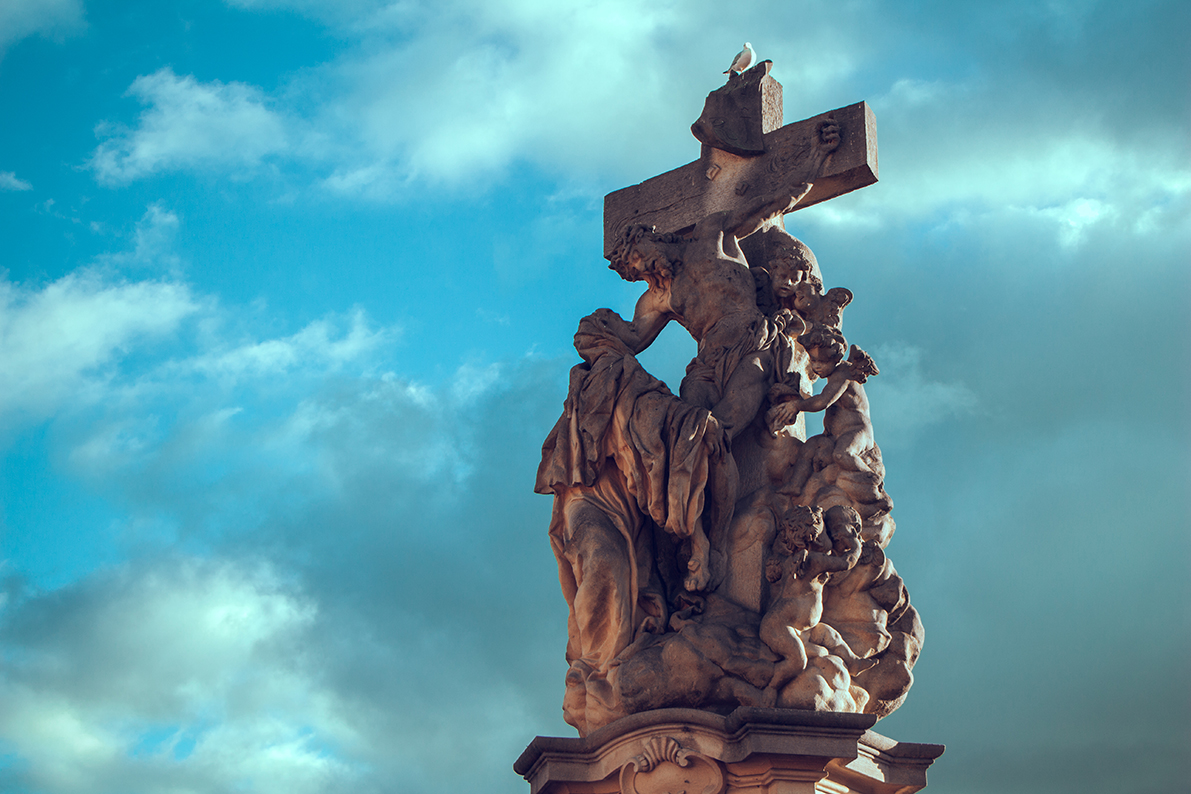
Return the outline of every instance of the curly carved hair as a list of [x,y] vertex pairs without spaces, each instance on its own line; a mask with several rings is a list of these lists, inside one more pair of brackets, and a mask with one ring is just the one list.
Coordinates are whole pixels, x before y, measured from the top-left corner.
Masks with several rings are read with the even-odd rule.
[[774,546],[775,551],[789,555],[801,548],[806,548],[816,540],[825,529],[823,511],[819,506],[793,505],[780,516],[781,529],[775,539]]
[[843,360],[848,344],[846,340],[838,330],[832,327],[820,324],[815,324],[810,331],[799,336],[797,340],[800,345],[809,352],[817,347],[821,351],[827,351],[827,356],[822,353],[817,357],[821,360],[833,360],[837,363]]
[[821,282],[813,273],[818,267],[817,259],[809,247],[800,240],[788,235],[776,243],[769,257],[767,265],[771,270],[779,264],[797,270],[801,270],[807,273],[806,280],[813,280]]
[[[674,244],[682,242],[683,238],[679,235],[667,233],[657,233],[654,227],[641,224],[632,224],[625,228],[620,240],[610,253],[605,256],[610,262],[609,268],[615,271],[626,280],[634,280],[629,264],[629,257],[635,246],[644,239],[648,238],[655,242],[663,244]],[[650,266],[657,270],[663,267],[655,262]],[[672,275],[668,272],[658,274],[665,276]]]

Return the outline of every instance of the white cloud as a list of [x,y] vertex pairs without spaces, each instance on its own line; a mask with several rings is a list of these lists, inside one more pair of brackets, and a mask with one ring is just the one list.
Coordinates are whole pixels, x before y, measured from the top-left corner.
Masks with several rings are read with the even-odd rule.
[[[1077,247],[1092,227],[1105,224],[1140,233],[1171,218],[1191,197],[1191,174],[1180,146],[1163,140],[1159,130],[1147,130],[1132,140],[1121,140],[1073,111],[1067,102],[1035,87],[1022,87],[1038,104],[1031,117],[992,87],[977,82],[949,84],[900,79],[873,102],[881,132],[881,182],[841,201],[820,205],[796,216],[798,223],[865,229],[907,221],[928,222],[938,226],[981,220],[991,227],[1007,212],[1029,215],[1050,222],[1055,238],[1065,248]],[[959,112],[961,105],[981,107],[982,113]]]
[[221,347],[204,352],[194,358],[177,363],[182,369],[191,369],[207,377],[239,379],[245,377],[276,376],[300,367],[332,371],[349,362],[358,361],[394,336],[393,330],[373,330],[364,311],[356,308],[348,319],[350,327],[343,335],[337,337],[338,325],[334,318],[318,319],[291,336],[260,341],[251,341],[227,348]]
[[18,178],[14,172],[0,172],[0,190],[19,191],[24,191],[32,189],[32,185],[28,182]]
[[201,313],[202,303],[184,282],[173,279],[128,280],[116,274],[115,267],[128,264],[175,269],[179,260],[172,247],[173,234],[179,223],[177,216],[158,204],[150,205],[134,229],[134,250],[100,255],[95,266],[82,268],[45,285],[21,284],[0,278],[0,370],[6,374],[0,389],[0,424],[7,425],[24,417],[39,421],[70,405],[87,405],[108,396],[108,385],[124,359],[137,347],[151,346],[175,336],[185,321]]
[[[333,692],[326,690],[302,649],[317,618],[317,603],[281,581],[269,567],[184,559],[97,574],[64,590],[25,598],[8,608],[2,636],[9,651],[0,672],[0,731],[8,752],[22,759],[15,772],[20,782],[46,794],[101,792],[140,783],[144,791],[222,792],[247,787],[257,792],[317,792],[346,789],[359,772],[328,748],[353,745],[357,737]],[[14,783],[12,767],[0,772],[0,782]]]
[[[613,139],[636,138],[645,149],[654,147],[642,133],[673,110],[677,99],[668,81],[642,77],[663,74],[663,56],[652,40],[678,11],[666,4],[605,3],[598,7],[565,7],[539,2],[488,4],[457,2],[439,6],[434,14],[399,19],[371,18],[368,38],[394,36],[394,42],[381,48],[368,47],[336,66],[334,77],[342,87],[332,113],[357,123],[365,160],[343,165],[330,186],[358,190],[383,179],[399,182],[410,177],[459,183],[501,169],[522,156],[554,168],[585,170],[582,162]],[[635,108],[610,118],[607,110],[632,95]],[[404,38],[411,25],[419,34],[411,40]]]
[[107,278],[95,270],[81,270],[63,277],[37,290],[0,280],[0,370],[6,374],[0,392],[0,416],[16,411],[46,416],[68,400],[78,400],[102,387],[107,367],[139,340],[165,337],[175,332],[183,320],[196,312],[198,304],[185,285],[162,281],[127,282]]
[[[317,131],[294,153],[330,170],[320,183],[331,192],[377,199],[398,197],[415,185],[471,186],[524,161],[553,173],[597,179],[639,178],[658,167],[671,168],[698,157],[698,144],[687,131],[724,64],[741,46],[735,32],[699,21],[718,18],[720,9],[712,4],[643,3],[638,0],[612,0],[593,5],[563,6],[541,0],[494,3],[452,0],[428,8],[408,3],[359,2],[347,6],[315,0],[236,0],[229,4],[249,10],[288,8],[332,24],[351,44],[340,58],[301,77],[289,93],[328,97],[309,120]],[[801,57],[802,42],[773,41],[773,55],[804,97],[857,69],[857,61],[832,43],[846,44],[846,38],[821,29],[814,32],[834,56],[823,60]],[[773,23],[767,11],[741,8],[739,26]],[[723,53],[712,62],[706,52]],[[318,90],[302,90],[305,81]]]
[[75,32],[84,26],[82,0],[5,0],[0,5],[0,57],[8,46],[28,36],[38,34],[49,37],[58,37]]
[[265,157],[288,150],[290,134],[282,117],[268,107],[268,102],[259,89],[240,82],[223,83],[217,80],[203,83],[190,76],[177,76],[168,66],[154,73],[136,78],[128,92],[148,108],[142,112],[135,129],[114,130],[108,125],[101,125],[98,133],[111,136],[97,147],[90,162],[99,180],[110,183],[122,183],[163,171],[210,168],[235,171],[253,170]]
[[[159,201],[148,206],[145,213],[135,226],[132,250],[100,255],[96,262],[106,266],[121,267],[136,266],[176,272],[180,268],[181,261],[174,249],[174,240],[180,224],[180,218]],[[102,232],[102,225],[92,223],[92,231]]]
[[979,403],[975,394],[963,384],[934,380],[926,374],[920,349],[905,344],[885,343],[875,347],[872,352],[881,374],[871,379],[866,386],[872,406],[874,428],[878,444],[891,448],[913,442],[927,427],[975,411]]
[[[792,118],[856,100],[861,89],[876,109],[882,138],[882,185],[809,211],[806,223],[864,227],[904,218],[922,219],[1008,206],[1053,219],[1056,236],[1076,246],[1087,226],[1112,222],[1145,227],[1148,209],[1191,196],[1191,178],[1180,143],[1150,117],[1134,136],[1115,136],[1050,74],[1038,75],[1016,63],[1020,80],[988,80],[986,58],[1000,57],[977,46],[968,53],[962,79],[930,66],[947,52],[904,57],[907,46],[942,21],[883,23],[879,17],[839,17],[836,6],[810,4],[795,11],[746,6],[728,28],[717,24],[722,10],[713,3],[676,4],[622,0],[562,8],[546,0],[450,0],[433,7],[366,0],[344,4],[317,0],[227,0],[247,12],[293,10],[332,25],[347,44],[335,60],[310,67],[272,98],[254,86],[176,76],[169,68],[136,79],[129,91],[148,106],[133,129],[102,128],[113,135],[98,146],[90,163],[101,180],[117,184],[164,170],[211,168],[244,175],[271,158],[312,167],[311,181],[336,194],[391,200],[432,184],[468,189],[522,162],[565,177],[614,182],[648,176],[698,157],[698,147],[686,131],[726,59],[739,47],[738,30],[798,16],[797,32],[757,43],[786,85],[786,106]],[[1103,39],[1094,7],[1037,9],[1024,3],[1010,13],[982,16],[980,24],[996,26],[1019,16],[1058,49]],[[878,58],[907,60],[922,71],[895,76],[882,92],[862,82]],[[1063,208],[1102,205],[1094,220]],[[708,52],[728,53],[712,64]]]
[[1096,199],[1077,198],[1061,206],[1043,208],[1038,214],[1055,222],[1058,227],[1058,236],[1060,244],[1065,248],[1074,247],[1082,241],[1086,229],[1100,222],[1111,221],[1121,213],[1118,207]]
[[[191,392],[197,382],[208,386],[196,393],[218,401],[237,389],[288,379],[304,387],[352,368],[369,369],[376,354],[400,336],[397,327],[376,328],[361,308],[342,316],[331,313],[288,335],[270,336],[237,320],[235,310],[221,307],[214,297],[197,295],[178,273],[180,260],[172,244],[180,218],[159,204],[153,204],[135,227],[131,250],[100,255],[95,266],[83,268],[46,285],[24,285],[0,279],[0,370],[6,374],[0,389],[0,419],[4,425],[93,409],[98,405],[136,405],[125,418],[93,424],[94,433],[74,459],[101,465],[105,452],[117,457],[142,449],[155,434],[153,412],[140,410],[140,401]],[[129,267],[167,270],[167,277],[131,281],[117,273]],[[210,409],[216,412],[236,407],[223,405]]]
[[[544,525],[550,502],[522,486],[561,397],[562,366],[510,372],[494,365],[463,366],[441,387],[414,383],[389,374],[354,374],[341,363],[374,361],[376,335],[359,314],[320,321],[295,335],[222,346],[216,329],[199,341],[199,351],[132,374],[116,370],[105,385],[104,400],[72,406],[77,418],[55,424],[53,458],[91,487],[122,505],[116,528],[78,527],[78,533],[111,532],[141,560],[114,572],[99,572],[54,593],[15,595],[0,616],[0,739],[13,765],[0,771],[0,788],[89,793],[120,788],[144,791],[381,791],[398,779],[410,790],[515,790],[523,785],[506,767],[526,740],[558,711],[552,695],[528,685],[553,671],[561,681],[562,625],[538,617],[561,600],[525,599],[506,586],[508,573],[541,562],[518,577],[521,587],[556,589],[549,550],[538,533],[511,532],[528,520]],[[178,545],[232,554],[243,562],[157,559],[154,550]],[[551,641],[549,653],[520,656],[544,631]],[[462,743],[469,747],[469,765],[452,765]],[[517,614],[526,636],[499,624]],[[201,319],[215,311],[207,301],[199,309]]]

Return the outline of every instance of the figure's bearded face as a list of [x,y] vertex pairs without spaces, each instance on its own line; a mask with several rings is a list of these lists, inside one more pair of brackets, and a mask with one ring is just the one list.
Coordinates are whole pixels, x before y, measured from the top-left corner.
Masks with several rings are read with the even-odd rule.
[[629,254],[629,263],[634,272],[641,274],[658,270],[660,266],[664,266],[670,262],[662,245],[652,240],[644,239],[635,244]]
[[672,251],[670,246],[653,240],[646,239],[640,241],[632,247],[624,260],[628,274],[626,278],[631,281],[646,280],[652,285],[671,276],[673,269]]

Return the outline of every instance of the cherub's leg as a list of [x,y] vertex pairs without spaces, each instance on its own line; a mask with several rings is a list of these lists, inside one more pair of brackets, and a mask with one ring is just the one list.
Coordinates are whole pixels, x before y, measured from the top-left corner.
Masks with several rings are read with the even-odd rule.
[[881,478],[871,472],[866,471],[862,472],[842,471],[836,480],[836,484],[856,502],[856,509],[861,513],[862,517],[867,517],[865,511],[860,505],[869,505],[876,509],[890,510],[893,502],[883,490]]
[[836,441],[833,458],[845,470],[864,472],[872,471],[860,456],[872,442],[871,434],[863,430],[857,430],[842,434]]
[[[784,655],[783,660],[775,665],[774,673],[765,691],[763,705],[767,707],[773,706],[781,689],[805,669],[808,663],[806,650],[798,631],[787,625],[782,625],[774,632],[770,631],[771,639],[761,638],[774,650]],[[780,631],[780,639],[772,635]],[[780,648],[772,648],[776,643]]]
[[819,435],[811,438],[801,447],[787,486],[780,489],[781,491],[795,496],[800,495],[810,477],[815,466],[816,458],[821,457],[820,453],[823,448],[831,445],[831,441],[827,436]]
[[856,675],[876,665],[878,660],[874,658],[863,658],[856,655],[842,636],[832,627],[823,623],[819,623],[807,632],[807,638],[813,642],[824,647],[834,655],[842,659],[851,675]]

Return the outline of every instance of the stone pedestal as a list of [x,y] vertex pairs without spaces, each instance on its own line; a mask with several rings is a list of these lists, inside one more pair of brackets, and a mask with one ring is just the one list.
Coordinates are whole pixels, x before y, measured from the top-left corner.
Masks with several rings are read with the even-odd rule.
[[530,784],[531,794],[818,794],[909,794],[926,787],[926,769],[944,751],[943,745],[896,742],[868,729],[875,723],[874,715],[753,708],[740,708],[726,716],[692,709],[666,709],[629,715],[583,738],[536,737],[513,766]]

